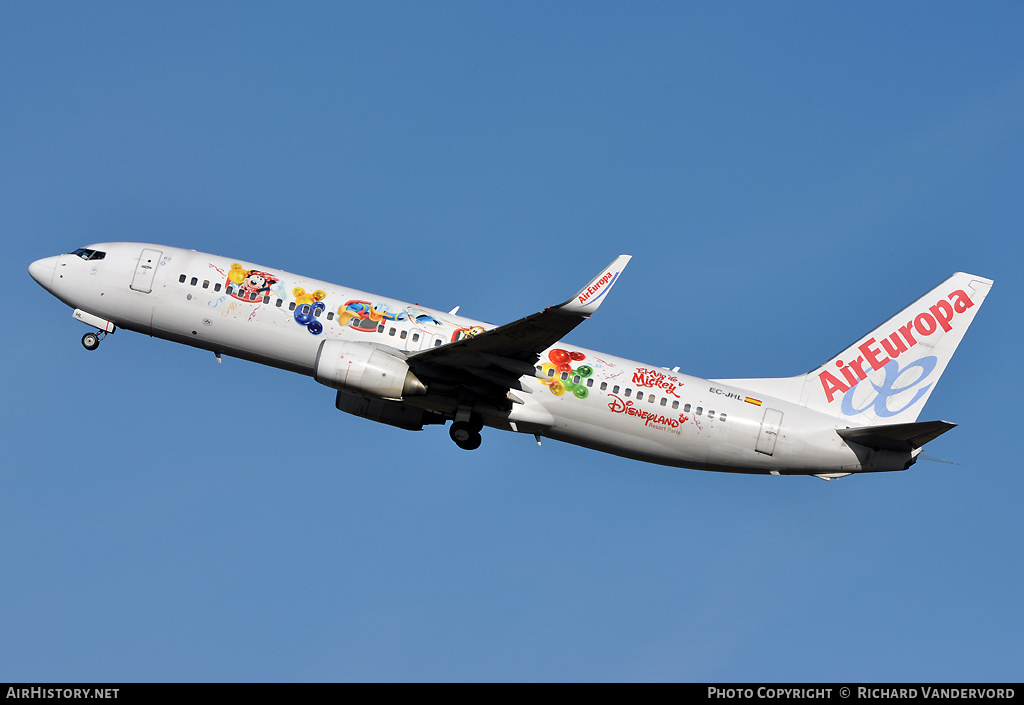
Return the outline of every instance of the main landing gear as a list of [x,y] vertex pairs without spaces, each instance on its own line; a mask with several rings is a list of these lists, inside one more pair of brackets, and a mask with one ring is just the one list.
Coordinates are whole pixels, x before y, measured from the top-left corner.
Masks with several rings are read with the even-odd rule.
[[481,445],[482,439],[480,432],[482,428],[482,422],[474,418],[467,421],[457,421],[453,422],[450,428],[450,436],[455,443],[462,449],[467,450],[475,450]]
[[82,339],[82,344],[86,349],[91,351],[97,349],[102,339],[108,334],[105,332],[96,333],[90,332],[85,334]]

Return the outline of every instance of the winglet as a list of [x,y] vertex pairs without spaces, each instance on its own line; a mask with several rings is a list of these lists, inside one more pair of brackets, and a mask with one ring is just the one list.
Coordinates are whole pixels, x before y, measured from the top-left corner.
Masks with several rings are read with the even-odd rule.
[[604,298],[605,294],[610,290],[630,259],[631,255],[621,255],[604,269],[571,299],[558,307],[566,312],[588,317],[597,310]]

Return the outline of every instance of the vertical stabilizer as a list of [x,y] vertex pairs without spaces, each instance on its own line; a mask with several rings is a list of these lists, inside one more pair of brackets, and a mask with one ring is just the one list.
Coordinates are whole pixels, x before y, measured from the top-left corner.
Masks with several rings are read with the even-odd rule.
[[719,380],[726,383],[782,398],[837,417],[853,425],[903,424],[915,421],[993,284],[992,280],[964,273],[957,273],[867,335],[860,339],[814,371],[797,377],[774,379]]

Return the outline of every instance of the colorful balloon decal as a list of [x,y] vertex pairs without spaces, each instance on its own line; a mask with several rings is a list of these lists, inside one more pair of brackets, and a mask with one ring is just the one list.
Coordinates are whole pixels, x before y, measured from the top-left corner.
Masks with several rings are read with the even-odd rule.
[[328,294],[322,290],[317,290],[311,293],[307,293],[302,287],[295,287],[292,292],[297,305],[308,304],[313,304],[324,300]]
[[323,325],[316,317],[326,309],[326,305],[322,302],[327,296],[326,292],[318,290],[308,293],[301,287],[295,287],[292,292],[296,302],[296,307],[294,311],[294,318],[297,323],[306,327],[312,335],[320,335],[323,330]]
[[[568,351],[561,349],[552,349],[548,355],[550,362],[541,363],[541,373],[538,379],[541,383],[547,386],[553,395],[561,396],[568,392],[580,399],[586,398],[589,394],[585,381],[594,374],[593,366],[588,365],[580,365],[573,369],[572,363],[584,361],[587,357],[582,353],[575,351]],[[573,381],[576,377],[580,378],[579,383]],[[562,379],[562,373],[566,373],[566,378]]]
[[318,301],[312,304],[308,303],[304,303],[296,307],[294,314],[295,321],[301,325],[306,326],[310,333],[314,335],[319,335],[323,330],[323,326],[317,318],[317,314],[325,310],[326,305]]

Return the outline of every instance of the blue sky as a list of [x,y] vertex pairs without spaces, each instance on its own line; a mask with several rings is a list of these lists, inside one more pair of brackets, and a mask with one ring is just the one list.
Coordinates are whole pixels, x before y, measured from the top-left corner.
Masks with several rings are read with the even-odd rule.
[[[0,3],[0,218],[11,327],[2,349],[0,553],[0,681],[403,680],[1018,681],[1022,680],[1021,455],[1011,443],[1018,428],[1024,157],[1024,8],[1018,3],[862,3],[847,7],[806,3],[67,3]],[[91,354],[78,343],[86,329],[29,278],[26,267],[36,259],[109,239],[150,241],[224,254],[501,324],[563,300],[620,252],[635,256],[601,311],[569,338],[577,344],[708,377],[784,376],[808,371],[958,270],[995,278],[995,287],[921,415],[961,424],[925,451],[959,465],[921,461],[909,471],[826,482],[668,469],[490,430],[478,452],[459,451],[440,427],[409,433],[336,412],[331,391],[306,378],[120,331]]]

